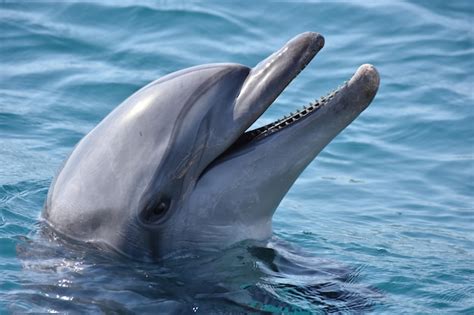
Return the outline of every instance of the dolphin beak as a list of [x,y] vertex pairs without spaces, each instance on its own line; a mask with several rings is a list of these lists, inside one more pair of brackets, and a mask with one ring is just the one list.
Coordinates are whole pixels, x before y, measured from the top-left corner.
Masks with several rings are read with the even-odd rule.
[[249,144],[256,144],[265,141],[281,147],[296,146],[300,142],[301,147],[308,147],[311,143],[315,149],[304,154],[305,158],[301,156],[293,158],[303,161],[306,166],[334,137],[346,127],[363,111],[367,108],[374,98],[378,90],[380,79],[378,72],[374,66],[369,64],[361,65],[350,80],[332,92],[316,101],[284,117],[259,128],[246,131],[220,158],[227,156],[245,147]]
[[221,163],[228,161],[233,157],[246,155],[246,159],[236,159],[236,163],[242,163],[236,168],[241,169],[252,169],[259,165],[263,157],[271,157],[272,164],[279,164],[282,170],[274,173],[285,174],[288,179],[288,186],[282,189],[289,189],[292,183],[302,171],[333,138],[356,118],[362,111],[366,109],[376,95],[380,81],[379,74],[374,66],[367,64],[361,66],[349,81],[328,95],[284,117],[259,128],[251,130],[247,130],[274,101],[286,87],[308,64],[324,45],[324,39],[319,33],[307,32],[296,37],[290,41],[282,48],[261,62],[251,70],[244,82],[235,102],[233,113],[234,126],[240,130],[240,134],[225,151],[212,161],[200,175],[201,178],[207,172]]
[[312,32],[307,32],[297,36],[291,40],[280,49],[261,62],[253,68],[246,79],[236,100],[233,113],[235,123],[242,126],[242,133],[254,123],[275,100],[292,80],[298,75],[321,49],[324,45],[324,37],[318,33]]
[[[235,104],[233,111],[236,125],[245,127],[241,134],[224,153],[219,156],[208,166],[206,171],[231,157],[245,152],[248,157],[250,148],[260,156],[269,155],[275,162],[275,156],[286,157],[280,165],[286,165],[285,160],[299,161],[298,165],[288,166],[287,170],[295,168],[293,174],[299,174],[333,138],[356,118],[362,111],[366,109],[376,95],[380,81],[379,74],[374,66],[367,64],[361,66],[349,81],[328,95],[282,118],[257,129],[247,130],[263,113],[274,101],[285,88],[306,66],[324,45],[324,38],[317,33],[308,32],[300,35],[289,41],[286,45],[253,68],[244,82]],[[300,150],[292,150],[300,153],[290,159],[286,148],[305,148]],[[240,120],[240,125],[236,122]],[[283,151],[279,152],[280,147]]]

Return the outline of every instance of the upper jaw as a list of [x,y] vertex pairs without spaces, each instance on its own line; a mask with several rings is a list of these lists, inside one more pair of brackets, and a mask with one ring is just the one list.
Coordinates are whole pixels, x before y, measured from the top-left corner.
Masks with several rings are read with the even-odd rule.
[[324,38],[320,34],[312,32],[307,32],[297,36],[284,45],[281,49],[277,51],[262,61],[251,70],[242,87],[234,105],[233,116],[236,124],[242,127],[241,133],[248,129],[263,113],[274,101],[286,87],[306,66],[320,50],[324,45]]
[[[241,137],[244,133],[265,111],[275,100],[286,87],[306,66],[320,50],[324,45],[324,39],[320,34],[312,32],[306,32],[295,37],[288,42],[284,46],[251,69],[238,65],[226,65],[228,72],[242,73],[241,78],[246,77],[239,83],[237,88],[234,83],[238,80],[230,79],[223,86],[230,86],[229,89],[235,91],[235,96],[231,99],[221,97],[220,101],[213,105],[215,110],[208,115],[214,128],[210,128],[209,136],[204,137],[207,144],[200,146],[209,148],[200,159],[202,162],[196,170],[198,180],[209,166]],[[229,101],[229,106],[218,106]],[[208,150],[211,145],[215,150]]]

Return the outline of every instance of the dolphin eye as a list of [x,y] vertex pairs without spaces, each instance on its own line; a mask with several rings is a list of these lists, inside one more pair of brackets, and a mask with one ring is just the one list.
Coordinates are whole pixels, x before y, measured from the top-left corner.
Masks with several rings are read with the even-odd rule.
[[170,200],[167,198],[163,198],[158,201],[159,202],[153,203],[146,207],[142,213],[142,217],[146,223],[155,223],[161,219],[166,213],[169,208],[170,204]]
[[158,206],[153,209],[153,214],[156,216],[158,216],[162,214],[167,210],[168,206],[168,205],[165,201],[161,201],[158,205]]

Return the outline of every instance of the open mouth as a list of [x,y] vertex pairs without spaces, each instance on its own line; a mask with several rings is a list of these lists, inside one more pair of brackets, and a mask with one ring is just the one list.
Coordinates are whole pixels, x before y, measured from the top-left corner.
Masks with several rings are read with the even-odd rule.
[[321,97],[310,103],[283,117],[265,125],[254,129],[250,129],[245,132],[226,150],[205,168],[199,177],[200,178],[210,169],[219,163],[225,160],[229,157],[249,144],[257,142],[265,139],[276,134],[281,131],[295,125],[318,112],[322,108],[329,105],[330,101],[334,99],[337,94],[346,87],[348,80],[341,85],[326,95]]
[[293,125],[318,111],[320,109],[329,103],[347,83],[347,80],[345,83],[326,95],[321,97],[310,103],[283,117],[265,125],[255,129],[249,130],[242,134],[221,156],[227,155],[253,141],[261,140],[273,134]]
[[[328,94],[286,116],[258,128],[246,130],[221,154],[208,165],[207,170],[219,163],[247,151],[246,149],[255,147],[266,142],[284,130],[289,130],[282,139],[288,139],[302,136],[301,129],[305,134],[312,132],[311,128],[320,129],[310,122],[320,120],[321,115],[327,115],[326,124],[328,130],[327,135],[334,133],[333,137],[343,129],[369,105],[378,90],[379,78],[377,70],[371,64],[366,64],[359,67],[351,79]],[[249,124],[253,123],[260,118],[295,77],[305,68],[324,45],[324,39],[320,34],[308,32],[300,35],[291,40],[282,48],[261,62],[252,69],[237,97],[234,112],[235,116]],[[303,126],[313,126],[308,128]]]

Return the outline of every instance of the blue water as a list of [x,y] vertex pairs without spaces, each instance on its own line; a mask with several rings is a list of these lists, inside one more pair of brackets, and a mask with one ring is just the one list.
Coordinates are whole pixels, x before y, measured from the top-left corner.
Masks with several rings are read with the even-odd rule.
[[[474,314],[474,115],[473,104],[474,64],[474,4],[470,1],[290,3],[232,3],[182,4],[170,2],[106,2],[102,4],[0,3],[0,313],[21,312],[117,312],[246,313],[250,312],[339,313]],[[164,264],[147,264],[135,262],[64,241],[42,228],[39,218],[48,187],[58,167],[77,142],[128,95],[158,77],[186,67],[213,62],[236,62],[253,66],[292,37],[307,30],[320,32],[326,39],[325,47],[257,124],[274,120],[342,84],[362,63],[374,63],[381,75],[381,87],[372,105],[322,152],[300,177],[280,205],[274,217],[274,238],[264,247],[245,242],[214,256],[178,257]]]

